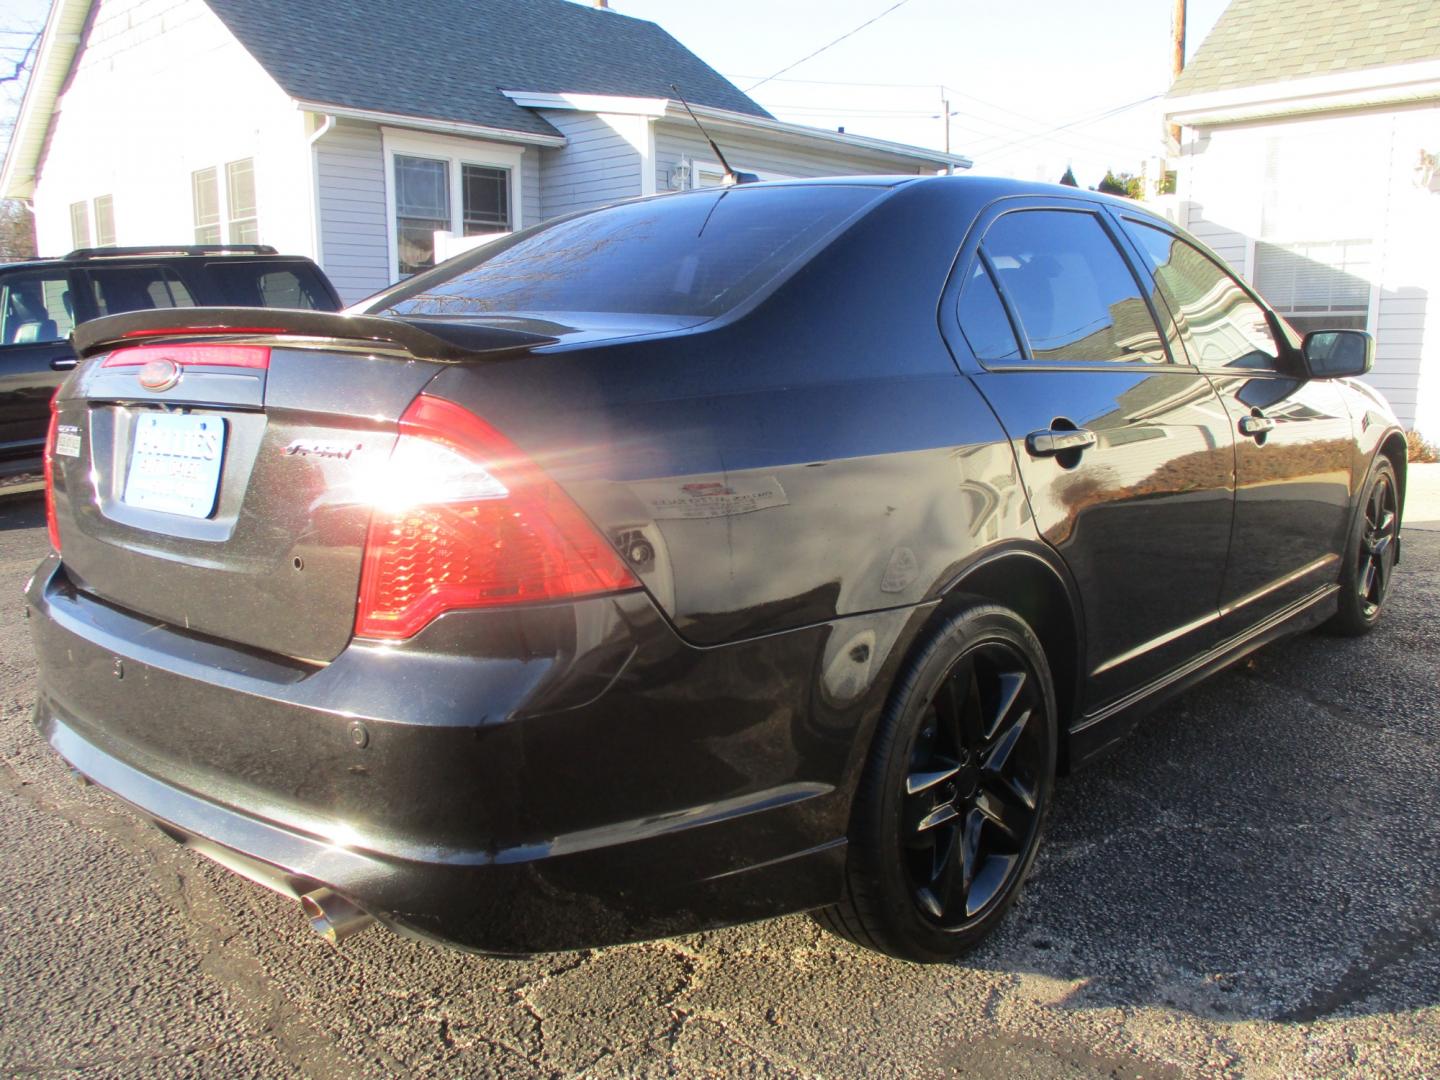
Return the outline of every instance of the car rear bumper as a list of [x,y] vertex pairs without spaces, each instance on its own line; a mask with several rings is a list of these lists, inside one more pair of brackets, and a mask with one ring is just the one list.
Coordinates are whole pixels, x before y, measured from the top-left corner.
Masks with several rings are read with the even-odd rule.
[[[839,893],[855,746],[884,696],[879,677],[847,702],[813,700],[814,673],[840,643],[831,624],[723,648],[697,649],[684,644],[638,591],[519,614],[444,616],[408,648],[353,646],[328,666],[308,666],[234,650],[107,605],[85,593],[54,557],[41,566],[26,595],[42,679],[35,721],[53,748],[81,774],[134,806],[172,836],[285,893],[329,887],[396,930],[484,952],[523,954],[644,939],[775,915],[831,902]],[[898,638],[909,619],[892,617]]]

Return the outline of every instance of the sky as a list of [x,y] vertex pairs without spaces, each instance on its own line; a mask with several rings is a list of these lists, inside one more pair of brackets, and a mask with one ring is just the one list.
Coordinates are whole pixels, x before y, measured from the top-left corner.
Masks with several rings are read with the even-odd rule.
[[[1061,0],[865,0],[726,0],[722,3],[669,0],[609,0],[616,12],[657,22],[780,119],[940,149],[945,139],[942,99],[949,98],[951,149],[975,159],[975,172],[1056,181],[1070,165],[1084,186],[1096,185],[1107,170],[1135,173],[1160,150],[1160,100],[1170,81],[1170,0],[1108,0],[1100,4]],[[49,0],[0,0],[0,77],[10,74],[28,42],[28,33],[43,26]],[[1192,55],[1225,7],[1226,0],[1189,0],[1187,51]],[[0,128],[6,135],[20,96],[20,82],[0,83]],[[851,30],[855,33],[810,59],[796,63]]]

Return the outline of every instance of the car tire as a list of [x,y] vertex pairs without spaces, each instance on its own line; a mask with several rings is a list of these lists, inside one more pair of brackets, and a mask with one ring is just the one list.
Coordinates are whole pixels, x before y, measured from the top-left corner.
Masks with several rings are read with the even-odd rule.
[[1389,459],[1382,455],[1377,457],[1369,473],[1351,531],[1340,578],[1339,606],[1337,612],[1323,627],[1327,632],[1341,636],[1359,636],[1369,633],[1379,621],[1390,586],[1397,553],[1399,524],[1398,489],[1394,468]]
[[921,962],[947,962],[975,947],[994,929],[1014,903],[1037,852],[1054,787],[1057,750],[1057,717],[1052,678],[1044,652],[1034,633],[1016,613],[997,605],[975,606],[944,621],[902,671],[880,719],[853,803],[843,899],[814,914],[821,926],[860,945],[899,958]]

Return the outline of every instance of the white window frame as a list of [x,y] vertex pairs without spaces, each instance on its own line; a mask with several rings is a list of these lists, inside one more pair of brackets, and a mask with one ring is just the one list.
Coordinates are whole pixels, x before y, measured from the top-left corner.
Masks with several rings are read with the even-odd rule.
[[399,281],[395,176],[395,156],[399,155],[446,161],[449,171],[451,237],[463,237],[463,210],[462,165],[507,169],[509,177],[508,193],[513,232],[524,227],[522,166],[524,151],[522,147],[471,139],[429,134],[381,126],[384,160],[386,205],[386,237],[390,280]]
[[[254,220],[257,239],[254,243],[263,243],[259,238],[259,193],[255,155],[251,154],[214,163],[200,165],[189,172],[191,197],[190,226],[189,230],[193,243],[200,244],[194,235],[199,227],[195,220],[193,198],[195,174],[213,168],[216,177],[217,219],[220,246],[237,243],[232,234],[232,225],[242,222]],[[250,161],[252,176],[252,183],[255,187],[256,202],[254,218],[230,219],[230,197],[229,166]]]

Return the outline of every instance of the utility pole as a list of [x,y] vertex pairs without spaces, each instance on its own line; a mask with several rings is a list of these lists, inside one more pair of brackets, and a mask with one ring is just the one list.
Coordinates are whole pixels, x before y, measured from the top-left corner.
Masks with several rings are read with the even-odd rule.
[[[1179,77],[1185,66],[1186,12],[1187,0],[1173,0],[1172,23],[1172,82]],[[1180,125],[1170,125],[1170,137],[1178,147],[1181,136]]]
[[[942,103],[942,114],[944,126],[944,150],[947,155],[951,152],[951,104],[949,99],[945,96],[946,90],[942,84],[938,89],[941,95]],[[946,170],[947,175],[954,175],[954,164],[947,163]]]

